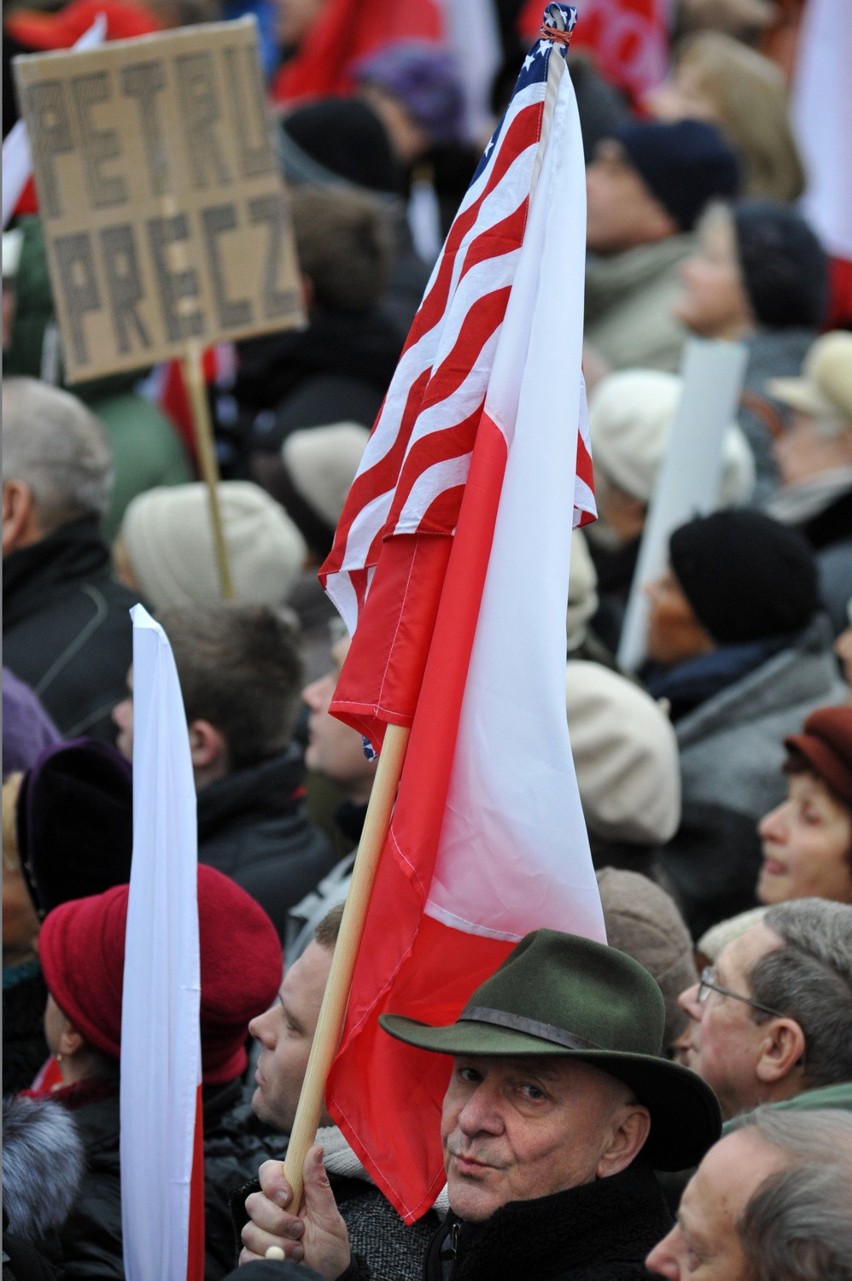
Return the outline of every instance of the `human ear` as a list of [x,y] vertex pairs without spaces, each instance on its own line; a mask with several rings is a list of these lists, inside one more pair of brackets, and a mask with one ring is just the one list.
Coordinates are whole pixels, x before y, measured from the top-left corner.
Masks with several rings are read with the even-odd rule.
[[765,1037],[760,1048],[760,1054],[756,1066],[756,1075],[761,1082],[771,1084],[780,1081],[789,1075],[803,1059],[806,1047],[804,1034],[799,1024],[791,1018],[774,1019],[765,1026]]
[[625,1103],[617,1106],[610,1119],[608,1137],[599,1159],[596,1171],[597,1178],[605,1178],[619,1173],[628,1167],[639,1153],[649,1135],[651,1126],[650,1115],[647,1108],[637,1103]]
[[209,722],[198,718],[189,724],[189,735],[192,764],[195,769],[206,769],[217,764],[223,756],[225,751],[225,736]]
[[23,481],[11,479],[3,483],[2,492],[2,550],[3,556],[27,543],[33,519],[33,501],[31,487]]

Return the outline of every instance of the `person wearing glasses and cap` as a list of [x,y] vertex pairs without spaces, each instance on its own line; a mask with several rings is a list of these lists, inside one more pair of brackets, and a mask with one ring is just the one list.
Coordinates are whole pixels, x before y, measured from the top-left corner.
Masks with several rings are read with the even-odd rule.
[[681,993],[680,1003],[690,1020],[684,1062],[714,1089],[726,1119],[733,1118],[763,1103],[809,1109],[831,1106],[852,1110],[852,905],[808,897],[770,907],[761,919],[721,950],[715,965],[705,969],[698,982]]
[[[425,1281],[480,1281],[529,1275],[539,1281],[639,1281],[647,1276],[643,1258],[671,1224],[652,1169],[679,1169],[698,1160],[720,1133],[719,1107],[712,1092],[695,1073],[660,1056],[666,1012],[660,988],[641,965],[617,949],[545,928],[524,937],[496,972],[477,989],[455,1023],[437,1028],[402,1016],[382,1015],[381,1025],[391,1036],[424,1051],[453,1057],[440,1123],[451,1211],[426,1250]],[[366,1278],[369,1262],[353,1255],[320,1161],[320,1149],[313,1148],[305,1161],[302,1215],[287,1212],[290,1191],[279,1162],[264,1163],[259,1174],[263,1191],[248,1196],[241,1263],[263,1257],[272,1246],[331,1280]]]

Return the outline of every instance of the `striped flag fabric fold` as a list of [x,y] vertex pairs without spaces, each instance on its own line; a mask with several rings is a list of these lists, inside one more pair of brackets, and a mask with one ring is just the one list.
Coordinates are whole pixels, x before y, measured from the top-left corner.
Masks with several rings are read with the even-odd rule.
[[603,921],[571,756],[565,707],[566,613],[572,527],[595,514],[581,369],[586,188],[576,103],[564,57],[575,11],[558,3],[545,11],[556,40],[544,36],[528,54],[512,104],[491,141],[433,275],[323,571],[354,636],[331,709],[379,744],[386,723],[410,724],[411,731],[390,826],[381,855],[356,964],[341,1045],[326,1087],[328,1107],[374,1180],[408,1222],[428,1211],[444,1180],[438,1118],[450,1064],[390,1039],[377,1025],[384,1011],[440,1023],[456,1018],[469,995],[527,931],[544,925],[604,940]]
[[200,968],[197,890],[197,834],[196,797],[183,702],[172,651],[164,631],[140,604],[133,609],[134,711],[133,792],[133,851],[128,906],[122,1009],[120,1088],[122,1227],[126,1281],[202,1281],[204,1274],[204,1179],[201,1119]]
[[[434,269],[341,516],[333,549],[320,571],[320,579],[354,638],[336,702],[337,712],[380,747],[385,722],[410,726],[450,548],[440,542],[455,532],[497,346],[527,226],[530,196],[539,163],[552,42],[542,39],[526,57],[511,103],[489,142]],[[584,418],[578,443],[576,510],[578,525],[593,518],[592,477],[587,425]],[[376,636],[368,621],[372,615],[381,620],[381,634]],[[416,613],[416,627],[408,622],[408,609]],[[351,673],[357,696],[347,693]],[[394,601],[401,612],[394,623]],[[415,580],[417,601],[410,600]]]

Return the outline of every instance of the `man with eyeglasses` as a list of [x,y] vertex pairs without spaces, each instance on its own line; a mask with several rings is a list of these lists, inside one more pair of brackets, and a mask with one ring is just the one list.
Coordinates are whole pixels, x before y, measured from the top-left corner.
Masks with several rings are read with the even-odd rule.
[[852,1110],[852,906],[820,899],[800,899],[769,908],[760,923],[752,926],[721,951],[716,965],[705,969],[698,983],[682,992],[679,1003],[690,1018],[685,1060],[716,1092],[726,1120],[764,1103],[809,1108],[832,1106]]

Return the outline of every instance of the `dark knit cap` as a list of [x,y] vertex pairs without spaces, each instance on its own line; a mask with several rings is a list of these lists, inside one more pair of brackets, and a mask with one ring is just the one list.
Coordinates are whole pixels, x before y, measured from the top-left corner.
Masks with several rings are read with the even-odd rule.
[[[238,1078],[247,1066],[246,1042],[248,1021],[268,1008],[274,999],[281,981],[282,955],[278,932],[261,906],[230,878],[207,865],[198,865],[198,892],[202,1074],[204,1084],[219,1084]],[[39,953],[47,987],[59,1007],[89,1043],[113,1059],[120,1059],[122,998],[129,885],[121,885],[97,895],[62,904],[46,917],[39,936]]]
[[758,323],[767,328],[799,327],[817,329],[822,328],[828,304],[828,260],[820,242],[806,221],[790,207],[777,202],[765,200],[742,200],[731,205],[741,275],[752,311]]
[[842,705],[821,708],[811,713],[806,720],[801,733],[785,738],[785,747],[803,757],[811,768],[848,807],[852,808],[852,706]]
[[745,509],[720,511],[684,524],[671,535],[669,546],[670,565],[699,622],[717,644],[736,644],[793,633],[807,624],[819,606],[817,570],[812,549],[802,535],[759,512]]
[[691,230],[707,204],[712,198],[727,198],[736,195],[739,184],[739,166],[734,152],[718,130],[710,124],[692,120],[682,120],[677,122],[631,121],[620,126],[613,136],[623,147],[632,166],[637,170],[647,187],[683,231]]
[[399,176],[388,135],[380,119],[368,104],[358,99],[329,97],[317,99],[294,109],[282,119],[280,129],[280,149],[285,178],[296,186],[307,183],[324,186],[346,183],[378,193],[395,193],[399,188]]
[[17,836],[23,873],[36,910],[43,913],[66,901],[96,893],[129,880],[132,849],[132,772],[130,764],[112,747],[96,740],[78,739],[45,748],[22,779],[16,810]]

